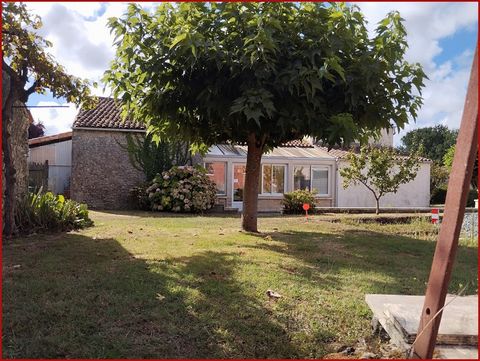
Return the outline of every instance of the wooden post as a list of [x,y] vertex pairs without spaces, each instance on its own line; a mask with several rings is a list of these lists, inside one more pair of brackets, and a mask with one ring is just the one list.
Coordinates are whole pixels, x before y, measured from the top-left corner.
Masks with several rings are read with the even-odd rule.
[[416,341],[413,347],[413,354],[414,358],[431,359],[435,346],[446,296],[458,245],[458,240],[465,211],[466,202],[476,156],[478,128],[477,122],[478,116],[478,49],[476,49],[467,92],[463,115],[457,141],[453,164],[449,180],[443,219],[438,238],[428,283]]

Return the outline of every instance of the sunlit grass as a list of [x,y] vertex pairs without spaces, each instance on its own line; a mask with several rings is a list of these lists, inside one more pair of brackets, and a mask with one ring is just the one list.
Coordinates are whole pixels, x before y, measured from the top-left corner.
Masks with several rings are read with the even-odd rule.
[[[15,240],[4,246],[3,309],[3,357],[30,358],[174,358],[319,358],[342,344],[350,344],[370,334],[370,312],[364,301],[365,293],[423,294],[435,245],[432,226],[426,221],[415,221],[410,224],[365,224],[344,216],[332,223],[333,216],[311,216],[308,222],[300,216],[259,218],[259,229],[264,233],[257,235],[240,232],[239,217],[211,216],[174,216],[146,213],[123,213],[119,214],[91,212],[96,226],[82,231],[56,235],[39,235]],[[462,240],[449,292],[456,292],[460,285],[467,285],[467,294],[477,291],[477,243]],[[270,300],[265,293],[269,288],[283,295],[278,301]]]

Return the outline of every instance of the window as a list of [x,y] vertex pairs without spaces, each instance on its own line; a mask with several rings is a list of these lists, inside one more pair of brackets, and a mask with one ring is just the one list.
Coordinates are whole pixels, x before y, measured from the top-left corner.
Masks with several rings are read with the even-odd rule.
[[262,183],[261,194],[283,194],[285,189],[285,165],[273,165],[267,164],[262,166]]
[[328,169],[322,168],[313,168],[312,166],[312,179],[311,186],[312,190],[316,191],[317,194],[321,195],[325,195],[329,194],[328,183]]
[[294,169],[294,190],[310,190],[310,167],[308,166],[295,166]]
[[299,189],[312,191],[320,195],[329,195],[329,169],[325,167],[296,166],[295,166],[294,169],[294,191]]
[[226,163],[222,162],[209,162],[204,164],[207,171],[207,176],[216,184],[217,194],[226,194]]

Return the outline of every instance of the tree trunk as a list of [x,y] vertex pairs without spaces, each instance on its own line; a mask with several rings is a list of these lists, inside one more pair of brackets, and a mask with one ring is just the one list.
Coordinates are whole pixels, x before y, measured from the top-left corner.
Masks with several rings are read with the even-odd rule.
[[380,198],[375,198],[376,200],[376,215],[379,215],[380,214],[379,199]]
[[15,168],[13,162],[10,140],[10,135],[8,131],[9,125],[13,120],[13,106],[15,99],[15,90],[12,77],[8,77],[10,83],[7,91],[3,92],[2,96],[5,97],[5,101],[2,105],[2,147],[5,183],[3,198],[3,234],[7,237],[9,237],[16,233],[15,214]]
[[257,225],[258,195],[259,178],[261,173],[261,159],[264,147],[264,141],[258,139],[254,133],[251,133],[248,137],[248,143],[247,141],[248,148],[245,180],[243,196],[243,203],[242,226],[243,230],[251,232],[258,232]]

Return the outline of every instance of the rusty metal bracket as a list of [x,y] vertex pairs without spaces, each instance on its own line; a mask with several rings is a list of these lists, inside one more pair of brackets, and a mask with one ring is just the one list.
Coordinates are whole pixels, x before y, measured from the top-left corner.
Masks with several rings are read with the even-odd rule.
[[[473,170],[477,149],[478,125],[478,46],[474,57],[461,124],[457,140],[453,164],[449,179],[442,225],[439,233],[427,287],[425,299],[415,343],[413,347],[413,358],[432,359],[441,319],[456,253],[458,246],[458,240],[465,211],[466,202]],[[437,313],[437,317],[432,320]]]

